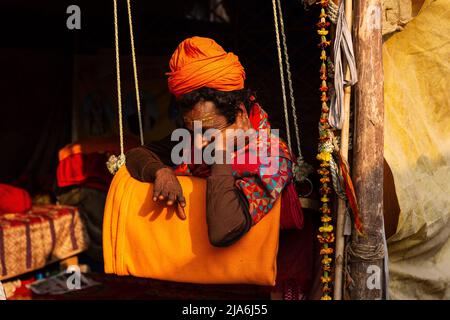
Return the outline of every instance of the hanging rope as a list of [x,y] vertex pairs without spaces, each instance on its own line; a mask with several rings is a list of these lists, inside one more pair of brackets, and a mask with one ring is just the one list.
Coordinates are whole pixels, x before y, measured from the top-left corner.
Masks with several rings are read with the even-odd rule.
[[[122,114],[121,80],[120,71],[120,53],[119,46],[118,23],[117,4],[117,0],[113,0],[114,10],[114,29],[116,70],[117,88],[118,110],[119,129],[120,149],[120,154],[117,158],[114,154],[108,159],[107,166],[108,170],[114,175],[126,161],[124,151],[124,138]],[[130,36],[132,59],[134,78],[138,115],[140,139],[141,145],[144,145],[144,140],[142,120],[138,79],[134,40],[133,25],[132,21],[131,6],[130,0],[127,0],[127,6]]]
[[286,70],[290,99],[293,116],[294,124],[298,154],[298,158],[303,159],[301,151],[300,140],[300,136],[298,122],[295,102],[293,86],[291,76],[290,65],[288,53],[287,48],[287,44],[284,26],[284,21],[281,6],[280,0],[276,0],[277,2],[277,6],[279,14],[280,29],[281,31],[284,56],[286,66]]
[[275,30],[277,49],[279,65],[279,68],[281,84],[283,103],[285,122],[287,137],[288,146],[290,150],[292,150],[291,145],[290,129],[289,122],[288,113],[287,100],[285,82],[284,72],[283,67],[282,54],[279,28],[278,24],[278,20],[277,7],[276,0],[272,0],[274,19]]
[[[299,182],[309,182],[310,190],[305,196],[306,197],[310,195],[313,190],[313,186],[310,180],[307,178],[313,169],[304,159],[301,150],[300,132],[299,128],[292,80],[290,66],[284,22],[280,0],[272,0],[274,19],[275,31],[280,75],[282,91],[283,105],[288,146],[292,150],[289,121],[285,81],[282,53],[281,45],[283,48],[283,52],[286,68],[286,72],[289,91],[290,104],[292,110],[297,148],[297,158],[293,168],[294,177]],[[282,40],[280,40],[280,32],[281,36]]]
[[124,148],[123,133],[122,110],[121,86],[120,68],[119,47],[118,25],[117,4],[117,0],[113,0],[114,6],[114,21],[115,51],[116,69],[117,89],[118,111],[119,128],[120,142],[120,157],[124,156]]
[[343,184],[337,163],[333,157],[332,156],[329,163],[330,165],[330,170],[332,181],[333,189],[338,197],[343,200],[347,202],[347,197],[344,190],[342,186]]
[[131,48],[133,68],[135,88],[136,94],[136,99],[138,115],[140,138],[141,145],[144,145],[144,140],[143,129],[140,99],[137,70],[136,61],[134,41],[134,36],[132,20],[131,7],[130,0],[127,0],[127,5],[129,25],[130,36]]
[[115,50],[116,70],[117,88],[118,110],[119,129],[120,149],[120,154],[117,158],[115,155],[110,156],[106,164],[108,169],[111,174],[115,174],[119,170],[121,166],[125,164],[124,143],[123,133],[122,110],[121,86],[120,75],[120,70],[119,47],[118,27],[117,6],[117,0],[113,0],[114,10],[114,26]]

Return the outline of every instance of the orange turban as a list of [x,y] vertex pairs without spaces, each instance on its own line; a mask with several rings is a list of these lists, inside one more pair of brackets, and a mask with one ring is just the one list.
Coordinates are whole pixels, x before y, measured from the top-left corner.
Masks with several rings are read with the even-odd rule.
[[200,37],[192,37],[181,42],[173,54],[169,63],[171,72],[167,72],[169,91],[177,97],[203,87],[207,87],[222,91],[230,91],[244,89],[245,72],[237,56],[230,52],[228,53],[212,39]]

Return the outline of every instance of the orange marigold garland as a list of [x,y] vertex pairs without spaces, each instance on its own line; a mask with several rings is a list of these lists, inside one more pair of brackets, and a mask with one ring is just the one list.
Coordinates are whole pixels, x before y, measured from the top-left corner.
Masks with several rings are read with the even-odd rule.
[[318,31],[321,41],[319,45],[321,52],[320,58],[322,62],[320,70],[320,78],[322,82],[320,89],[321,95],[321,115],[319,123],[319,141],[317,158],[320,162],[320,169],[317,171],[320,176],[321,188],[320,186],[321,202],[321,209],[320,207],[322,225],[319,229],[318,240],[321,244],[321,250],[320,250],[322,270],[321,283],[322,281],[322,300],[331,300],[332,290],[332,258],[334,250],[332,246],[335,239],[332,221],[330,200],[332,191],[332,187],[330,173],[330,162],[332,159],[333,146],[332,142],[331,129],[328,120],[329,109],[328,102],[329,98],[328,93],[329,87],[327,84],[328,74],[327,57],[327,49],[331,43],[326,37],[329,33],[328,28],[330,24],[327,20],[327,15],[326,10],[328,6],[328,0],[321,0],[317,2],[321,6],[320,19],[317,25]]

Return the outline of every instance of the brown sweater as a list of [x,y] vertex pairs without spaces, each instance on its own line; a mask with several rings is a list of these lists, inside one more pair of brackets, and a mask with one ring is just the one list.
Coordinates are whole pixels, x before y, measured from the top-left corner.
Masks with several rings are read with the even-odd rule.
[[[213,246],[228,246],[234,243],[248,231],[253,223],[250,215],[248,202],[242,192],[235,187],[235,179],[232,175],[232,167],[228,164],[213,164],[211,167],[211,174],[207,179],[206,210],[209,240]],[[177,142],[172,142],[169,136],[159,141],[149,144],[145,146],[132,149],[126,153],[126,166],[132,177],[143,182],[154,182],[157,171],[162,168],[169,167],[175,167],[171,160],[171,152],[172,148]]]

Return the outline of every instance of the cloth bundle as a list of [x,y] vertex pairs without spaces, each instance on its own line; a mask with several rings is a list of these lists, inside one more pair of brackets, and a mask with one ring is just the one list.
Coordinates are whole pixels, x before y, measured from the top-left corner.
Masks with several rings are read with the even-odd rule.
[[9,213],[23,213],[27,211],[31,208],[32,203],[31,198],[29,194],[26,190],[9,185],[5,184],[0,184],[0,214]]

